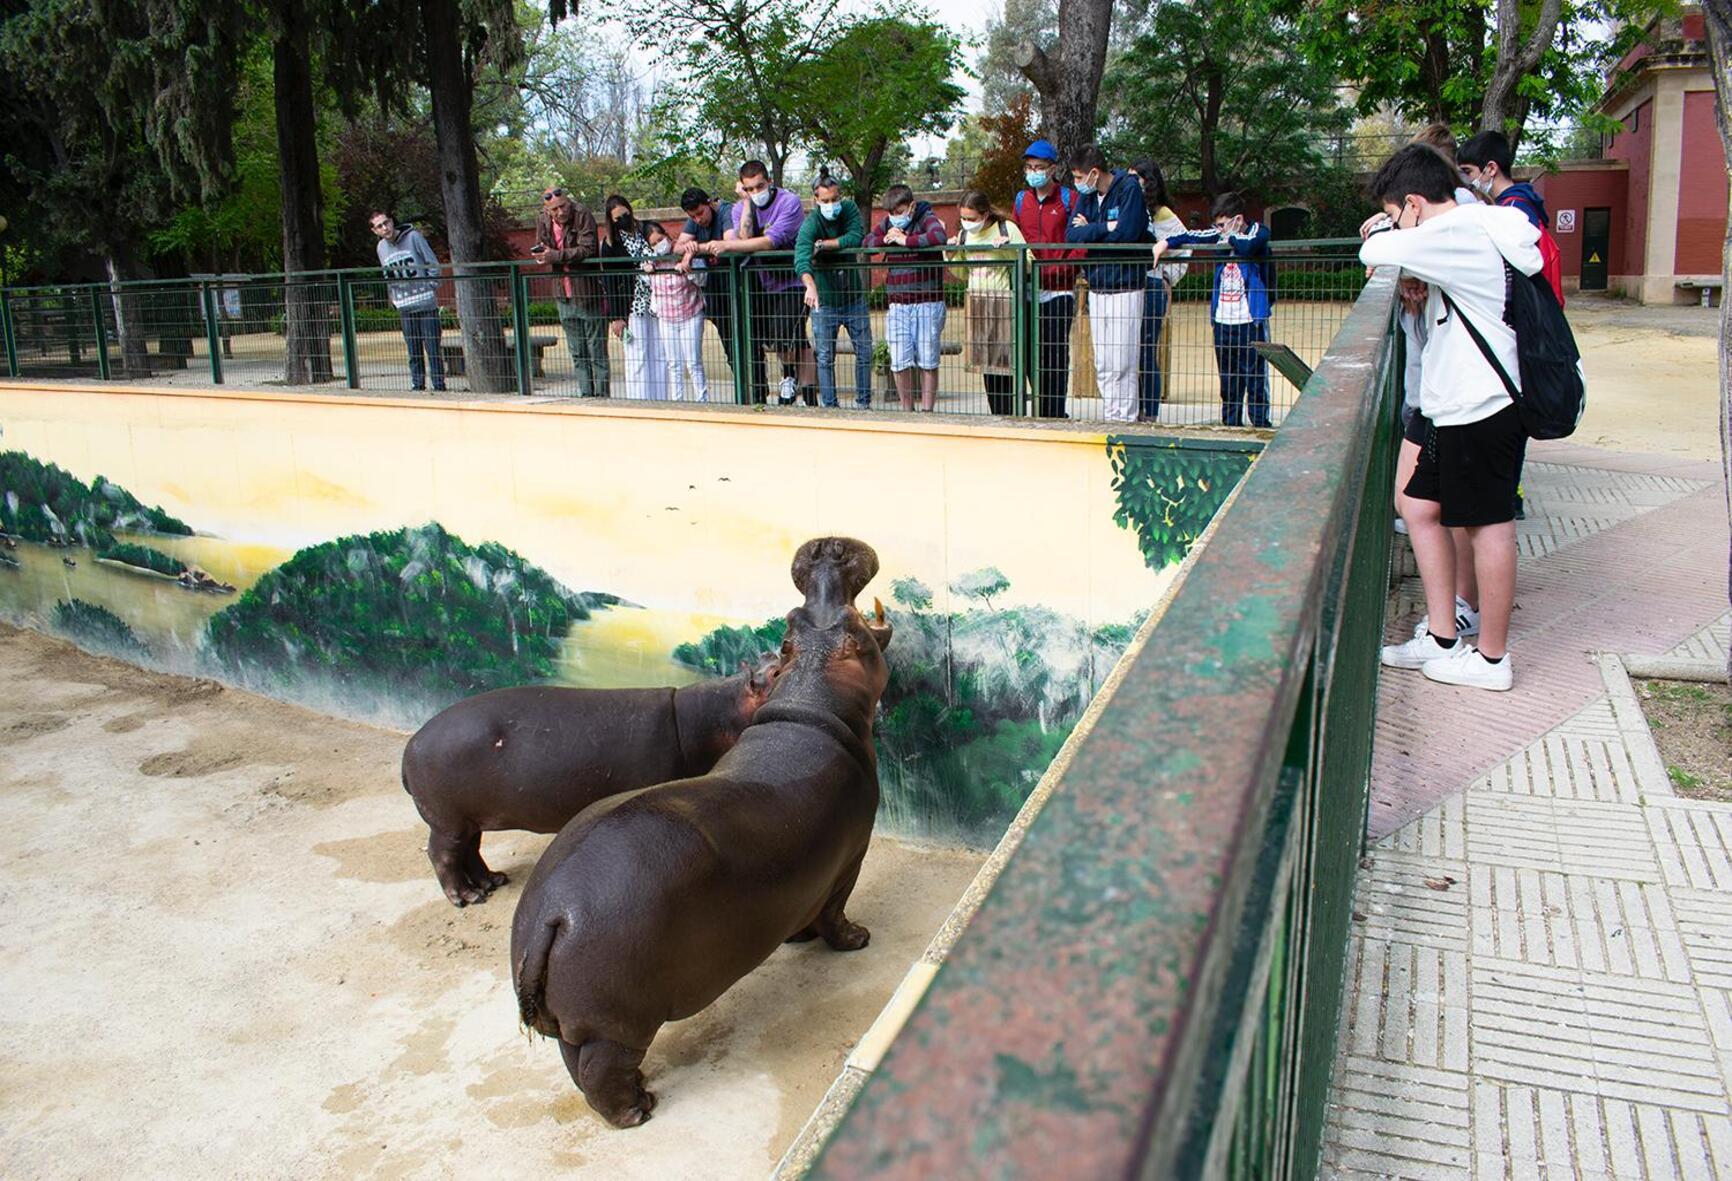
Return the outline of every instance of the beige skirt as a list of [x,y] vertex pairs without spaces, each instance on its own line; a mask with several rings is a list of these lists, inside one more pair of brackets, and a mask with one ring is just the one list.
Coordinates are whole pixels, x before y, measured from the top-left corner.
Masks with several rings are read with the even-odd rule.
[[970,293],[967,302],[966,331],[968,364],[970,369],[983,372],[1009,374],[1013,371],[1012,360],[1013,322],[1010,293]]

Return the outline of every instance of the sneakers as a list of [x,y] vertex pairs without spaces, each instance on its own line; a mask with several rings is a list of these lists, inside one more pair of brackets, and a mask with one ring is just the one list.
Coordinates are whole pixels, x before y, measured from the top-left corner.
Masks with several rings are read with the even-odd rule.
[[1405,522],[1400,516],[1395,516],[1393,523],[1393,529],[1396,534],[1401,535],[1407,535],[1409,531]]
[[1421,671],[1426,678],[1434,682],[1497,691],[1510,690],[1513,682],[1512,661],[1508,653],[1496,664],[1489,663],[1475,647],[1459,642],[1456,647],[1425,663]]
[[1412,639],[1402,644],[1383,646],[1380,656],[1381,662],[1386,667],[1414,670],[1423,669],[1428,662],[1435,660],[1465,646],[1458,640],[1455,649],[1445,650],[1427,631],[1422,631]]
[[[1455,613],[1456,633],[1458,637],[1470,637],[1480,634],[1480,612],[1474,609],[1458,595],[1455,599]],[[1427,612],[1416,625],[1413,633],[1416,638],[1429,630],[1429,616]]]
[[779,403],[784,406],[795,404],[798,396],[798,386],[793,376],[786,376],[781,379],[779,390]]

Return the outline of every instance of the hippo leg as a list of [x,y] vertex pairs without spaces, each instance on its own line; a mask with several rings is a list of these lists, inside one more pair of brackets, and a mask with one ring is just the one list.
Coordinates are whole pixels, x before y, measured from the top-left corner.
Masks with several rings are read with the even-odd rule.
[[640,1065],[648,1048],[633,1048],[614,1041],[590,1040],[577,1047],[562,1040],[559,1044],[567,1070],[591,1107],[613,1126],[621,1128],[636,1126],[648,1120],[656,1104],[656,1097],[646,1089]]
[[492,887],[472,877],[471,863],[479,863],[480,831],[458,832],[436,828],[429,831],[428,853],[438,879],[449,900],[458,907],[485,901]]
[[467,861],[466,869],[471,883],[488,895],[494,890],[506,884],[509,879],[506,874],[490,870],[480,855],[481,833],[476,833],[473,843],[472,852]]
[[846,918],[844,914],[844,906],[856,882],[863,856],[843,874],[832,894],[812,926],[816,934],[823,938],[831,949],[842,951],[856,950],[867,946],[870,936],[867,928]]

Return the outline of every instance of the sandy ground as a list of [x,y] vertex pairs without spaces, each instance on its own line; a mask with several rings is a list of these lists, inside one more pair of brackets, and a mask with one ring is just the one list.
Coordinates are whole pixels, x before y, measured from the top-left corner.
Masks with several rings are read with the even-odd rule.
[[551,1170],[594,1179],[763,1177],[972,877],[981,856],[876,841],[850,911],[874,931],[869,949],[843,956],[814,943],[784,948],[702,1015],[664,1030],[644,1066],[662,1101],[649,1125],[623,1133],[605,1127],[570,1084],[555,1046],[518,1028],[505,951],[519,884],[549,837],[502,833],[486,838],[488,860],[514,878],[488,905],[457,911],[440,896],[423,853],[425,832],[396,778],[402,736],[321,716],[209,683],[148,673],[0,624],[0,909],[0,1156],[6,1176],[530,1176]]
[[1646,306],[1601,296],[1571,294],[1566,309],[1581,350],[1588,381],[1588,407],[1572,441],[1610,449],[1711,459],[1720,457],[1718,368],[1719,311],[1692,306]]

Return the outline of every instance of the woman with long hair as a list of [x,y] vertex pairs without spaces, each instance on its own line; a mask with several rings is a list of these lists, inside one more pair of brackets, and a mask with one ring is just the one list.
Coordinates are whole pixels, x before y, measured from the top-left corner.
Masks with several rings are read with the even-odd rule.
[[952,259],[967,259],[971,265],[967,267],[966,351],[968,368],[981,374],[991,414],[1008,415],[1015,413],[1013,349],[1012,269],[1018,260],[1018,252],[1009,248],[1026,241],[1018,225],[997,210],[982,191],[972,190],[964,194],[959,209],[959,233],[950,239]]
[[[1147,273],[1142,327],[1139,384],[1139,421],[1157,421],[1171,368],[1171,335],[1162,331],[1170,308],[1172,292],[1188,268],[1185,262],[1170,262],[1151,266]],[[1186,231],[1184,223],[1173,210],[1161,170],[1151,158],[1137,164],[1131,169],[1141,180],[1150,224],[1151,239],[1156,242]]]
[[609,239],[600,253],[607,259],[631,259],[631,270],[620,270],[614,280],[614,322],[609,326],[624,346],[628,399],[665,400],[667,396],[667,368],[661,347],[659,323],[654,310],[649,275],[637,271],[639,265],[654,258],[654,253],[634,215],[630,201],[619,194],[607,196],[604,207]]

